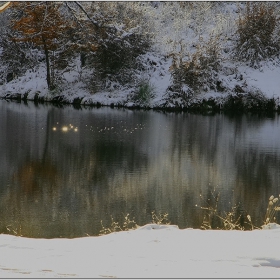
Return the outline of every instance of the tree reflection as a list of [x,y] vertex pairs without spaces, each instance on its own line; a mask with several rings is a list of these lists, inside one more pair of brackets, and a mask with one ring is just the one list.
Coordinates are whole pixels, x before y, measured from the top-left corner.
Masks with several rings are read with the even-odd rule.
[[[0,194],[0,210],[2,214],[1,224],[3,229],[7,225],[21,226],[22,235],[38,237],[71,237],[91,235],[98,235],[102,219],[105,226],[110,223],[112,215],[115,221],[122,220],[127,213],[140,225],[151,222],[151,212],[168,213],[170,221],[177,224],[182,228],[187,227],[200,228],[204,213],[194,205],[200,204],[200,193],[213,208],[216,202],[211,193],[211,188],[216,188],[220,194],[218,208],[220,214],[231,210],[233,206],[240,205],[236,211],[237,215],[250,214],[257,223],[265,213],[268,197],[273,194],[277,194],[280,181],[280,147],[276,146],[275,153],[270,153],[261,147],[259,139],[253,139],[251,135],[267,126],[267,119],[242,117],[234,119],[221,114],[210,116],[195,115],[186,113],[168,114],[154,112],[115,110],[104,108],[98,109],[74,110],[70,108],[40,107],[25,113],[11,112],[0,120],[0,128],[8,133],[0,135],[0,144],[4,152],[0,164],[6,171],[1,176],[3,184]],[[79,128],[77,132],[71,131],[63,132],[58,128],[55,132],[52,127],[62,127],[71,124]],[[218,221],[211,219],[211,227],[219,227]]]
[[40,190],[42,186],[44,181],[44,186],[53,186],[55,183],[57,174],[57,170],[54,165],[49,162],[42,162],[44,163],[33,161],[35,162],[26,162],[17,172],[14,177],[18,181],[20,185],[20,189],[28,195],[32,195],[36,194]]

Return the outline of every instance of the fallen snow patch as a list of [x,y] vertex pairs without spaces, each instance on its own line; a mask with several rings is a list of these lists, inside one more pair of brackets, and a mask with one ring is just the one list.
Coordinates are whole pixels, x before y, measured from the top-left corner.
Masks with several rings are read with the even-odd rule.
[[144,226],[143,226],[137,229],[140,230],[153,230],[166,229],[170,230],[175,229],[179,229],[177,225],[169,225],[153,224],[148,224]]
[[0,270],[1,278],[47,278],[70,277],[77,278],[99,278],[104,277],[109,278],[113,277],[124,278],[278,278],[280,265],[280,225],[271,224],[270,230],[236,231],[185,229],[180,229],[173,225],[162,225],[149,224],[134,230],[115,233],[98,237],[87,237],[71,239],[34,239],[0,234],[0,245],[1,249]]
[[280,225],[275,223],[270,223],[266,225],[261,226],[263,227],[261,228],[266,230],[269,229],[279,229],[280,227]]

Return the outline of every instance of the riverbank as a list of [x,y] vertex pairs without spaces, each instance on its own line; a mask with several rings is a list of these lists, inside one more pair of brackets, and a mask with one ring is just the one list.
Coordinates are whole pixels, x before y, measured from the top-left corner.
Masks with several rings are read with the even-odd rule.
[[271,224],[271,230],[239,231],[180,229],[176,226],[170,225],[146,225],[136,230],[115,233],[98,237],[89,237],[70,239],[34,239],[1,234],[0,239],[1,250],[3,257],[0,262],[1,278],[44,278],[124,278],[268,278],[278,278],[280,265],[279,251],[280,247],[280,225]]
[[220,78],[224,85],[224,89],[220,91],[210,90],[206,92],[202,92],[189,96],[185,96],[180,93],[173,91],[171,75],[169,68],[172,61],[151,53],[148,58],[153,60],[155,65],[152,73],[147,76],[147,85],[152,93],[147,100],[139,99],[135,98],[137,91],[137,87],[120,87],[116,89],[112,88],[109,90],[92,93],[82,81],[86,80],[87,72],[78,74],[73,70],[64,75],[64,79],[58,89],[49,92],[45,78],[45,69],[43,64],[33,71],[27,71],[24,76],[15,79],[1,86],[0,87],[0,98],[22,101],[47,102],[58,104],[72,104],[75,106],[93,106],[98,107],[103,106],[118,107],[134,109],[179,110],[202,112],[216,112],[223,111],[246,112],[280,112],[280,82],[279,78],[280,72],[280,64],[278,60],[263,62],[257,70],[241,63],[233,65],[225,65],[223,73]]
[[[110,15],[110,10],[122,9],[126,19],[131,17],[131,11],[139,15],[139,21],[128,23],[123,22],[123,15],[116,13],[116,17],[111,23],[118,32],[105,40],[114,42],[110,51],[104,42],[104,38],[97,38],[92,43],[88,38],[84,41],[97,46],[92,49],[85,46],[67,50],[71,53],[64,57],[63,44],[57,47],[57,54],[49,62],[38,45],[30,45],[27,49],[18,47],[19,54],[9,47],[11,43],[8,38],[3,38],[2,47],[0,51],[2,62],[0,69],[0,98],[24,101],[49,102],[60,104],[73,104],[77,106],[103,106],[165,110],[183,110],[203,112],[235,111],[242,112],[280,112],[280,88],[279,25],[266,25],[262,22],[276,22],[279,5],[247,5],[238,2],[204,3],[190,3],[185,5],[179,2],[172,4],[156,2],[144,4],[140,2],[134,5],[117,5],[99,6],[100,10],[110,9],[103,15],[104,19]],[[47,65],[51,62],[53,67],[51,78],[47,79],[50,70]],[[130,41],[129,36],[139,36],[140,41]],[[19,57],[25,57],[25,64],[18,63]],[[72,45],[74,36],[64,39]],[[133,53],[133,59],[129,64],[122,63],[132,58]],[[81,12],[75,5],[72,11]],[[247,16],[250,9],[255,16]],[[107,60],[102,61],[103,51]],[[242,22],[247,24],[243,31]],[[9,21],[5,18],[6,29]],[[63,63],[59,66],[60,55]],[[242,41],[247,35],[246,44]],[[264,11],[258,15],[258,9]],[[115,61],[112,65],[107,61]],[[268,37],[263,39],[263,33]],[[259,26],[256,30],[252,26]],[[121,55],[116,50],[120,51]]]

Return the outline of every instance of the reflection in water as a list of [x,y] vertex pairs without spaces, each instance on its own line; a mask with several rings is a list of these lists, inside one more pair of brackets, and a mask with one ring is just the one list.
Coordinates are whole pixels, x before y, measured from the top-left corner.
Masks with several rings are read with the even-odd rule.
[[196,205],[201,206],[201,196],[207,200],[211,201],[211,191],[215,189],[220,192],[219,207],[221,212],[231,210],[233,206],[238,205],[240,213],[249,213],[254,223],[260,225],[264,217],[269,195],[280,193],[279,184],[280,142],[279,117],[269,118],[246,115],[233,117],[221,114],[206,116],[183,113],[168,113],[148,111],[134,111],[107,108],[75,110],[71,107],[59,108],[43,105],[9,103],[0,101],[0,177],[1,181],[0,196],[0,232],[7,232],[7,225],[25,236],[52,238],[52,237],[73,237],[99,234],[102,219],[104,226],[109,226],[112,217],[116,220],[121,220],[128,212],[140,226],[151,221],[151,211],[168,212],[170,221],[182,228],[189,227],[199,228],[203,220],[203,212]]
[[15,179],[18,181],[20,189],[21,190],[28,195],[32,195],[40,190],[42,181],[46,181],[46,186],[50,186],[54,185],[55,179],[57,172],[56,173],[56,168],[48,162],[27,162],[24,166],[19,169],[15,175]]
[[[61,131],[66,132],[68,132],[72,130],[72,131],[77,132],[78,130],[78,128],[73,126],[72,124],[69,124],[69,126],[62,126]],[[53,127],[52,131],[53,129],[53,131],[57,131],[57,127]]]

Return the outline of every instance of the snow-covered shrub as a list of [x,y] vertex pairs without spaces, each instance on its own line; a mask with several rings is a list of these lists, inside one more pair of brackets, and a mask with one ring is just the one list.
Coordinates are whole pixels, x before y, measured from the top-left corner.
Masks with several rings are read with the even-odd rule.
[[273,3],[255,2],[247,2],[246,5],[245,11],[242,16],[240,16],[237,22],[237,33],[238,37],[236,47],[236,52],[237,58],[245,61],[249,61],[251,66],[258,65],[258,62],[275,54],[279,48],[275,39],[275,31],[278,23],[278,19],[275,11]]
[[87,55],[87,65],[94,68],[94,73],[92,83],[95,86],[104,87],[108,79],[123,85],[129,83],[133,80],[133,75],[132,71],[139,66],[137,59],[138,56],[147,52],[151,45],[150,37],[141,23],[141,19],[145,17],[143,12],[134,8],[133,4],[126,2],[95,2],[92,6],[90,11],[93,15],[96,25],[92,30],[95,36],[96,42],[95,41],[96,50]]
[[254,89],[250,89],[246,87],[242,87],[238,85],[236,85],[232,94],[227,95],[223,105],[223,109],[227,111],[273,111],[277,109],[276,106],[277,108],[276,102],[274,98],[267,98],[263,93],[258,90]]
[[141,105],[149,105],[150,100],[154,97],[154,88],[150,81],[144,80],[140,80],[138,87],[136,91],[133,96],[132,100],[135,102],[140,104]]
[[0,74],[1,80],[9,82],[9,75],[15,76],[19,76],[24,73],[28,69],[34,68],[42,58],[41,52],[33,52],[30,44],[25,42],[18,42],[11,40],[11,35],[10,31],[6,31],[2,36],[0,43],[0,47],[3,49],[0,55],[1,63],[1,69]]
[[219,90],[219,81],[218,74],[221,65],[220,50],[219,42],[217,37],[212,37],[209,41],[205,42],[201,39],[199,44],[197,45],[196,50],[193,54],[189,55],[189,59],[186,61],[184,61],[180,58],[178,63],[178,58],[173,59],[173,64],[171,68],[173,80],[173,90],[177,92],[182,92],[185,87],[189,88],[195,93],[204,90],[206,91],[211,89],[215,90]]
[[102,45],[97,49],[95,59],[96,64],[95,65],[98,69],[103,77],[112,74],[118,74],[119,71],[124,68],[129,68],[136,67],[136,57],[146,52],[149,46],[149,45],[143,36],[135,29],[126,31],[124,30],[116,30],[112,32],[112,38],[106,40],[106,44]]
[[1,32],[0,45],[0,55],[1,65],[0,78],[2,82],[7,82],[11,80],[10,76],[13,78],[22,74],[26,72],[26,70],[35,67],[42,58],[42,54],[39,52],[34,52],[32,49],[32,44],[25,42],[20,42],[13,39],[15,36],[15,31],[10,28],[10,23],[12,16],[8,11],[3,12],[5,13],[0,13],[0,21],[1,25],[0,28]]
[[130,72],[124,70],[133,70],[136,66],[136,57],[144,53],[148,50],[149,44],[142,35],[135,30],[128,30],[128,33],[124,30],[115,31],[111,33],[112,37],[107,39],[106,38],[106,43],[99,46],[97,50],[93,59],[95,68],[101,80],[103,80],[107,77],[113,75],[119,82],[124,84],[130,82]]

